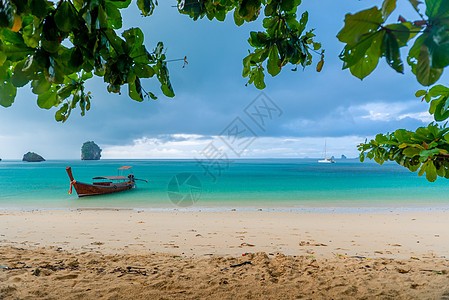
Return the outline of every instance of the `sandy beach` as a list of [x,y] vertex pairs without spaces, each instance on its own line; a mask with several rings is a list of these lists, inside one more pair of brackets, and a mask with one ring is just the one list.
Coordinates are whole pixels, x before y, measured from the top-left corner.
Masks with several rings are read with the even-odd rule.
[[449,299],[449,212],[407,212],[344,214],[321,213],[253,212],[228,211],[218,212],[183,212],[177,211],[155,212],[128,210],[84,210],[25,211],[5,210],[0,212],[0,299],[199,299],[238,299],[242,298],[287,299],[355,298],[364,299],[375,297],[393,299]]

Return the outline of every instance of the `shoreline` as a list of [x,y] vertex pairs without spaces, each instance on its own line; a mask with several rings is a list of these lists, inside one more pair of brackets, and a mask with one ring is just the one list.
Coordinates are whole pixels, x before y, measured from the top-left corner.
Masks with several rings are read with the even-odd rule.
[[263,204],[261,205],[218,205],[202,206],[180,207],[170,206],[172,207],[138,207],[116,206],[101,206],[57,207],[40,208],[34,207],[0,207],[0,212],[5,211],[11,212],[30,211],[123,211],[146,212],[192,212],[190,213],[200,212],[261,212],[259,211],[277,213],[281,212],[290,213],[307,213],[330,214],[345,214],[398,213],[440,212],[449,212],[449,204],[443,205],[417,205],[369,206],[330,206],[326,205],[320,206],[310,206],[306,205],[302,206],[297,205],[285,206],[267,206]]

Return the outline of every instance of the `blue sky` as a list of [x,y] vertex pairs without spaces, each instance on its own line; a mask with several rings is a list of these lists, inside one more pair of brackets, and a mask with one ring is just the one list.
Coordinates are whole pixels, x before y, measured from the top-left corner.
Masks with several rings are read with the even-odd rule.
[[[19,90],[15,103],[9,108],[0,107],[0,159],[19,159],[28,151],[34,151],[49,159],[78,159],[83,141],[94,140],[103,150],[103,158],[195,158],[211,142],[219,140],[218,136],[237,116],[244,116],[243,109],[261,93],[252,86],[245,86],[246,80],[241,77],[242,61],[250,48],[247,41],[250,32],[261,28],[260,22],[235,26],[230,15],[224,23],[205,19],[194,22],[186,16],[178,13],[175,0],[160,1],[154,15],[146,18],[141,17],[134,2],[123,14],[123,28],[139,27],[144,31],[146,48],[151,49],[160,41],[164,42],[168,59],[187,57],[189,63],[184,69],[181,62],[169,62],[169,69],[176,96],[172,100],[163,96],[154,78],[143,82],[145,89],[155,92],[159,97],[157,101],[149,100],[139,104],[127,96],[127,87],[123,88],[121,95],[109,94],[101,78],[94,78],[86,87],[94,93],[91,109],[83,118],[76,109],[64,125],[53,120],[56,109],[44,110],[38,108],[35,97],[27,86]],[[405,75],[398,74],[381,61],[376,71],[363,81],[351,76],[348,70],[341,70],[342,63],[337,57],[343,46],[335,36],[342,27],[345,14],[378,5],[382,1],[332,0],[304,0],[298,11],[309,10],[308,29],[316,28],[316,40],[322,43],[326,51],[325,64],[322,73],[317,73],[314,66],[293,73],[287,68],[275,78],[266,77],[267,88],[263,92],[283,111],[282,115],[268,124],[265,132],[254,130],[258,137],[240,157],[321,157],[326,139],[328,154],[338,157],[342,154],[352,157],[357,156],[356,144],[380,132],[392,131],[398,128],[415,129],[433,120],[426,112],[429,106],[413,96],[420,87],[407,65]],[[408,1],[398,0],[400,13],[416,19],[409,7]],[[407,59],[404,50],[401,58]],[[398,15],[392,15],[393,22]],[[445,81],[445,74],[440,81]]]

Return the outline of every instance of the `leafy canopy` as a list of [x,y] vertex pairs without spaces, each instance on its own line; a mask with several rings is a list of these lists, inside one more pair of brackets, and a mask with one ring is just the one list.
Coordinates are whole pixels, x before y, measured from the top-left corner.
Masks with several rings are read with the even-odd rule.
[[[35,0],[0,1],[0,105],[8,107],[13,104],[18,88],[31,83],[32,92],[37,95],[37,105],[43,109],[58,108],[55,117],[57,121],[66,121],[72,110],[78,106],[83,116],[90,107],[93,95],[85,91],[84,83],[95,75],[103,78],[109,92],[120,93],[123,86],[127,84],[129,97],[137,101],[143,101],[146,96],[156,100],[156,95],[142,86],[141,78],[154,78],[159,81],[162,93],[169,97],[174,97],[174,91],[170,82],[164,46],[160,41],[151,52],[144,46],[144,36],[140,28],[129,28],[120,35],[116,31],[122,28],[122,18],[120,10],[128,7],[132,0],[61,0],[57,1]],[[233,11],[234,21],[238,26],[257,19],[263,6],[265,17],[263,23],[266,32],[251,32],[249,42],[255,49],[244,60],[243,76],[249,78],[248,83],[253,84],[260,89],[264,88],[265,67],[272,76],[276,76],[287,63],[305,66],[311,64],[312,60],[309,50],[317,51],[322,45],[313,42],[313,32],[304,32],[307,21],[307,13],[303,13],[301,19],[297,20],[296,11],[302,0],[178,0],[178,11],[196,20],[206,17],[223,21],[228,13]],[[158,2],[153,0],[138,0],[137,5],[143,16],[151,16]],[[266,67],[262,66],[266,60]]]

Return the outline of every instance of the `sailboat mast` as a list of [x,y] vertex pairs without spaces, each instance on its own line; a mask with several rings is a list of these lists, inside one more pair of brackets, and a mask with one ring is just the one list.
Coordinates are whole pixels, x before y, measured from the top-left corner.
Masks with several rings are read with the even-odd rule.
[[327,147],[326,142],[327,142],[325,139],[325,144],[324,155],[325,159],[327,156],[327,154],[326,149]]

